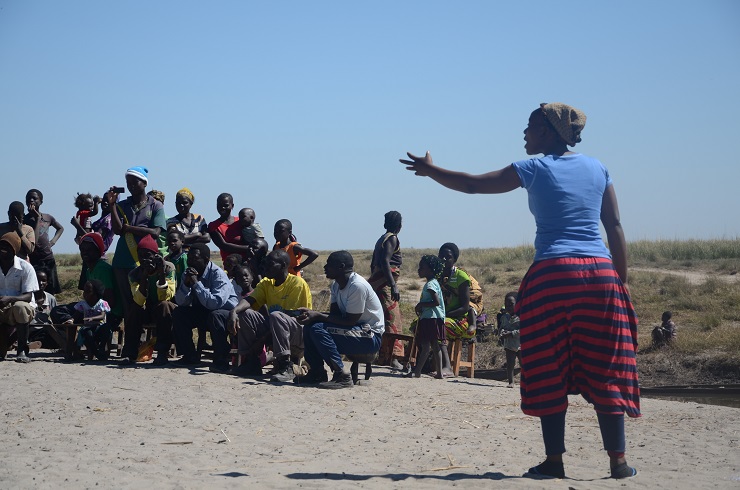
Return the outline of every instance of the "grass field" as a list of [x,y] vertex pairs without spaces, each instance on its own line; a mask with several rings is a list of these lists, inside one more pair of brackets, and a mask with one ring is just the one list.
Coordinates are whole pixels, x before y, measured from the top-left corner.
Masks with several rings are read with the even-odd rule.
[[[629,287],[640,320],[639,337],[641,346],[638,361],[643,384],[684,384],[692,382],[740,382],[740,285],[738,273],[740,269],[740,239],[728,240],[644,241],[628,243],[630,276]],[[484,292],[484,304],[491,322],[495,322],[495,314],[503,304],[504,295],[509,291],[516,290],[534,255],[534,248],[529,245],[509,248],[462,249],[458,264],[472,274],[480,283]],[[413,307],[417,301],[423,283],[416,273],[418,262],[422,254],[436,254],[436,249],[403,249],[404,265],[399,285],[402,294],[401,311],[406,325],[414,318]],[[60,303],[78,300],[77,282],[80,268],[79,255],[58,255],[60,281],[64,290],[57,298]],[[321,257],[305,270],[304,276],[311,287],[316,309],[328,309],[328,281],[323,274],[323,265],[328,252],[321,252]],[[678,338],[674,345],[655,351],[650,348],[650,333],[664,310],[671,310],[678,329]],[[503,351],[494,341],[479,344],[476,365],[481,368],[502,367]],[[371,250],[352,250],[357,272],[368,278]],[[220,259],[214,254],[213,258],[220,264]]]

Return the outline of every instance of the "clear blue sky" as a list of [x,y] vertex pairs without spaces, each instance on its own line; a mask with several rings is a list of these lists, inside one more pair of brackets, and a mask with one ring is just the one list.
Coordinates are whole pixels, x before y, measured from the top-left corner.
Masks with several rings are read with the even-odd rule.
[[197,197],[193,210],[215,220],[215,198],[221,191],[233,193],[237,208],[253,206],[264,229],[270,233],[275,220],[289,217],[302,244],[314,249],[370,249],[383,231],[383,213],[394,208],[404,215],[403,247],[435,247],[452,240],[462,247],[499,247],[533,242],[534,225],[523,189],[502,196],[470,196],[452,192],[406,171],[397,161],[407,152],[431,151],[436,164],[480,174],[524,158],[522,132],[530,112],[541,102],[566,102],[583,110],[589,118],[578,151],[600,158],[613,176],[628,240],[740,237],[740,165],[732,147],[740,133],[740,1],[513,2],[493,1],[258,2],[254,1],[36,1],[0,0],[0,163],[7,176],[0,179],[1,205],[24,198],[27,189],[37,187],[46,194],[43,208],[68,228],[54,251],[75,252],[71,225],[75,192],[101,193],[112,185],[124,185],[124,169],[137,164],[150,168],[150,187],[165,191],[167,216],[174,214],[175,191],[187,185]]

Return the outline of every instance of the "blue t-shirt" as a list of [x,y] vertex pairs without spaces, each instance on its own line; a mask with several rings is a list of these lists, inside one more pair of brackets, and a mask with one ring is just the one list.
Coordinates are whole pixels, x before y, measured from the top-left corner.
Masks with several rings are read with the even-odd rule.
[[420,318],[436,318],[445,319],[445,307],[441,287],[436,279],[433,278],[424,285],[421,293],[420,302],[428,302],[432,301],[432,296],[429,291],[432,291],[436,293],[438,300],[440,304],[435,307],[429,307],[423,308],[421,313]]
[[602,238],[599,226],[603,195],[612,182],[607,169],[596,159],[580,154],[572,154],[563,156],[547,155],[543,157],[519,161],[512,164],[520,178],[523,187],[528,191],[529,207],[534,216],[537,228],[535,242],[535,260],[566,257],[611,257]]

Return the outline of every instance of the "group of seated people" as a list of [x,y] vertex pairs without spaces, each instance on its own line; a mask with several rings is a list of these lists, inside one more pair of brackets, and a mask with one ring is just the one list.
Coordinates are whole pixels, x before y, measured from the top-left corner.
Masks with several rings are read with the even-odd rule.
[[[81,199],[82,205],[95,209],[99,202],[104,215],[94,223],[88,223],[95,210],[73,217],[82,264],[79,286],[83,300],[65,305],[53,305],[53,297],[40,286],[49,272],[39,269],[39,275],[25,259],[21,228],[9,229],[0,238],[0,324],[17,330],[17,362],[28,362],[28,324],[43,323],[53,339],[63,341],[64,336],[57,327],[65,324],[80,325],[75,344],[66,350],[74,355],[84,346],[89,356],[107,360],[112,333],[123,325],[124,337],[121,365],[137,365],[144,326],[155,326],[154,365],[169,365],[169,352],[174,343],[179,356],[178,365],[193,366],[200,364],[207,330],[214,350],[211,372],[258,376],[267,360],[266,346],[271,346],[274,366],[271,379],[282,383],[295,379],[293,365],[304,357],[311,369],[295,381],[331,388],[352,386],[351,378],[343,369],[342,355],[377,354],[389,317],[377,288],[355,272],[352,254],[344,250],[329,254],[323,271],[332,280],[329,312],[314,311],[310,289],[300,271],[319,256],[296,241],[289,220],[279,220],[274,227],[275,245],[270,252],[252,208],[241,209],[238,218],[231,215],[234,206],[231,194],[217,196],[218,219],[210,223],[190,211],[195,199],[189,189],[181,189],[174,200],[178,215],[165,220],[162,193],[146,192],[148,169],[133,166],[125,175],[130,196],[119,201],[120,188],[112,187],[99,199]],[[450,242],[439,250],[445,265],[445,300],[448,304],[448,336],[470,338],[475,334],[476,315],[482,311],[479,292],[471,291],[471,277],[455,265],[460,251]],[[388,227],[381,244],[394,243],[389,249],[401,259],[396,235],[400,229],[400,214],[396,213],[398,223]],[[9,328],[0,328],[0,359],[4,359],[9,346]],[[224,269],[211,260],[210,241],[220,248]],[[120,236],[111,262],[104,258],[114,234]],[[398,296],[394,276],[390,296]],[[239,361],[229,363],[234,348]],[[193,341],[195,328],[199,330],[197,347]],[[325,363],[334,375],[329,382]],[[444,369],[451,372],[448,358]]]

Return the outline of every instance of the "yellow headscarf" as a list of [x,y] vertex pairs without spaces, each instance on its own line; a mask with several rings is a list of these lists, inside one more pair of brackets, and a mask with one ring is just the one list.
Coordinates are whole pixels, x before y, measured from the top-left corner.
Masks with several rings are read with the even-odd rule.
[[182,195],[180,196],[186,197],[192,202],[194,203],[194,195],[190,190],[189,188],[185,187],[177,191],[177,195]]

